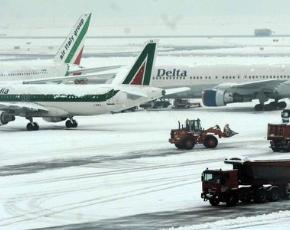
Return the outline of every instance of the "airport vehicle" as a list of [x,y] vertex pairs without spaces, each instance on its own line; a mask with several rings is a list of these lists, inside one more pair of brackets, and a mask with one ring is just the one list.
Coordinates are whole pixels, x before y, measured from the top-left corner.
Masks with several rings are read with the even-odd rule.
[[83,14],[78,20],[77,22],[59,49],[53,60],[38,60],[16,61],[9,61],[1,62],[0,67],[0,82],[21,81],[25,83],[39,83],[33,81],[42,79],[48,81],[53,77],[65,76],[72,75],[80,74],[84,75],[86,74],[100,72],[108,70],[113,69],[119,68],[119,66],[108,66],[93,68],[84,68],[80,66],[81,59],[84,46],[84,41],[90,24],[91,14]]
[[24,117],[30,121],[27,126],[27,130],[39,130],[38,124],[32,121],[34,117],[40,117],[49,122],[58,122],[66,120],[66,128],[73,128],[77,127],[77,122],[72,118],[75,116],[87,116],[119,111],[159,98],[168,93],[173,93],[180,91],[188,90],[188,88],[181,88],[170,90],[166,90],[149,86],[151,77],[155,54],[156,46],[156,42],[148,42],[140,55],[132,67],[128,74],[124,75],[120,84],[88,85],[62,84],[55,84],[51,85],[45,84],[38,85],[32,84],[13,84],[1,85],[0,90],[0,110],[2,111],[0,115],[0,124],[4,125],[11,121],[15,120],[15,116],[20,116]]
[[160,98],[161,99],[157,99],[153,101],[145,103],[145,104],[140,105],[141,108],[146,109],[159,109],[168,108],[171,104],[168,99]]
[[185,125],[186,126],[181,126],[179,121],[179,125],[178,129],[172,129],[170,134],[171,138],[170,137],[169,142],[173,144],[179,149],[186,149],[190,150],[197,144],[203,144],[207,148],[214,148],[218,145],[218,141],[217,137],[222,139],[222,137],[227,138],[237,134],[237,133],[231,130],[227,124],[222,132],[218,124],[214,127],[209,128],[205,130],[201,127],[200,119],[195,120],[191,120],[187,119]]
[[283,123],[281,124],[268,124],[267,140],[270,140],[270,148],[275,152],[282,151],[289,152],[290,150],[290,126],[289,124],[290,110],[282,110],[281,115]]
[[173,107],[175,109],[185,109],[194,108],[201,107],[200,103],[192,103],[190,102],[186,99],[176,98],[175,100],[174,98]]
[[201,196],[205,201],[208,200],[212,206],[216,206],[223,201],[228,206],[234,206],[240,202],[245,203],[255,202],[256,203],[262,203],[268,201],[277,201],[283,198],[288,198],[290,191],[290,160],[286,160],[244,161],[244,162],[239,159],[233,159],[227,160],[226,158],[225,163],[234,165],[232,170],[224,170],[220,169],[214,170],[206,169],[202,174],[202,191]]

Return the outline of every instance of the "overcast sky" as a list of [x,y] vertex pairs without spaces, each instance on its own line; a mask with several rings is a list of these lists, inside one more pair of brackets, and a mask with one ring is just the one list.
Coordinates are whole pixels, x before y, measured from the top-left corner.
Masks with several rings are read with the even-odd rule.
[[80,15],[85,12],[93,12],[92,22],[90,30],[91,35],[153,35],[172,34],[176,35],[207,34],[225,34],[250,33],[256,28],[268,27],[273,29],[277,33],[290,33],[290,0],[174,0],[68,0],[0,0],[0,34],[4,32],[25,33],[36,33],[45,27],[49,33],[61,33],[61,29],[66,28],[70,29]]

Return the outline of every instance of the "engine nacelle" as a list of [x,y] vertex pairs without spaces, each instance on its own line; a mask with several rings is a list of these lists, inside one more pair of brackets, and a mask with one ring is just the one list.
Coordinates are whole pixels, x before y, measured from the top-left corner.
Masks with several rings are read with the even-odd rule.
[[66,117],[43,117],[43,121],[44,119],[45,121],[55,123],[63,121],[67,119]]
[[15,120],[15,116],[13,115],[11,115],[5,112],[1,112],[0,115],[0,125],[5,125],[9,123],[10,122]]
[[202,100],[204,105],[207,106],[211,107],[218,106],[223,106],[229,103],[231,103],[235,102],[233,94],[231,92],[227,92],[226,90],[217,89],[213,89],[211,90],[204,90],[202,94]]

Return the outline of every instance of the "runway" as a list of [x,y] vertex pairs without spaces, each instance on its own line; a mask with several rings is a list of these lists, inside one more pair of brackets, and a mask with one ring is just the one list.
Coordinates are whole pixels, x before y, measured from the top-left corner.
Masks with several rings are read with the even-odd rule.
[[[222,109],[214,111],[202,108],[182,111],[142,111],[130,113],[78,118],[79,126],[78,130],[68,130],[61,124],[52,124],[39,121],[40,132],[25,132],[25,119],[19,119],[15,122],[0,128],[1,149],[0,178],[1,193],[0,220],[0,229],[20,229],[24,226],[30,229],[42,228],[47,229],[156,229],[208,223],[216,221],[269,213],[289,209],[289,202],[280,202],[257,205],[241,206],[234,208],[213,208],[200,198],[201,186],[200,180],[201,172],[206,168],[228,168],[222,161],[227,157],[238,157],[256,159],[284,158],[289,157],[289,153],[277,153],[273,154],[266,139],[266,127],[268,122],[275,122],[280,120],[279,112],[259,113],[251,111],[251,104],[244,107]],[[201,117],[203,126],[207,127],[217,124],[223,125],[228,122],[240,134],[230,139],[220,139],[220,143],[216,150],[208,150],[201,146],[189,151],[180,151],[168,142],[170,129],[177,127],[177,120]]]

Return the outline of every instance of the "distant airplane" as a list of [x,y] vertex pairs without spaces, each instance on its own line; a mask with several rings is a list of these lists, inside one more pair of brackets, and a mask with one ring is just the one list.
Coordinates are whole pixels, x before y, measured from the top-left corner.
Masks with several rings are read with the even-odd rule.
[[[158,66],[153,70],[152,86],[163,88],[179,87],[186,86],[192,89],[188,91],[177,95],[172,95],[172,97],[189,98],[202,98],[203,104],[206,106],[224,106],[230,103],[243,102],[249,102],[255,99],[259,99],[260,104],[255,105],[255,109],[259,111],[264,110],[271,110],[282,109],[287,106],[285,102],[278,102],[281,99],[290,97],[290,65],[268,65],[254,64],[252,65],[202,65],[194,67],[178,66]],[[265,104],[269,99],[274,99],[272,103]]]
[[119,83],[115,82],[111,84],[95,85],[56,84],[18,84],[12,83],[4,85],[0,85],[0,118],[0,124],[5,125],[10,122],[15,120],[15,116],[19,116],[24,117],[30,121],[27,125],[27,130],[39,130],[38,124],[32,121],[34,117],[40,117],[49,122],[58,122],[66,120],[66,128],[75,128],[79,124],[72,118],[75,116],[88,116],[111,112],[116,112],[139,105],[163,96],[164,95],[185,91],[189,89],[185,87],[166,90],[149,86],[150,84],[155,54],[156,46],[156,42],[148,42],[140,55],[128,73],[122,77],[118,76]]
[[94,68],[83,68],[79,66],[82,56],[84,46],[84,42],[89,26],[91,17],[91,13],[81,15],[77,22],[59,49],[53,60],[40,60],[16,61],[1,61],[0,66],[0,82],[19,81],[27,81],[45,79],[58,76],[65,76],[77,74],[85,74],[93,72],[98,72],[117,68],[120,66],[113,66]]
[[[284,109],[287,105],[284,101],[280,101],[281,99],[290,98],[290,65],[280,65],[260,64],[244,65],[230,64],[224,65],[219,64],[215,65],[199,65],[194,67],[184,66],[156,66],[153,70],[153,76],[151,82],[152,87],[165,88],[188,87],[191,89],[186,92],[170,95],[170,98],[202,98],[203,104],[210,107],[220,106],[224,106],[231,103],[246,102],[250,102],[255,99],[258,99],[260,103],[255,106],[255,110],[260,111],[264,111]],[[116,74],[112,73],[103,77],[108,81],[117,76]],[[267,103],[271,99],[275,101]],[[101,78],[104,75],[100,74]]]

